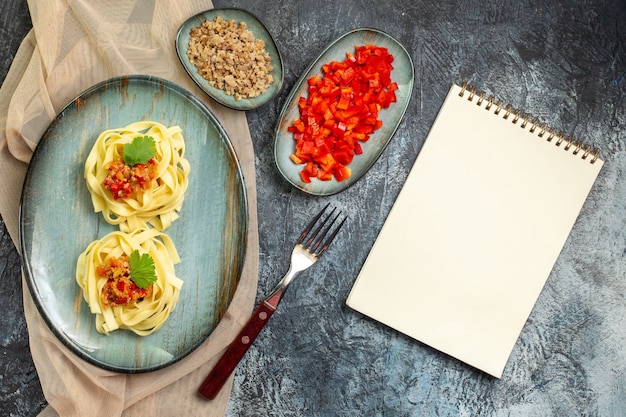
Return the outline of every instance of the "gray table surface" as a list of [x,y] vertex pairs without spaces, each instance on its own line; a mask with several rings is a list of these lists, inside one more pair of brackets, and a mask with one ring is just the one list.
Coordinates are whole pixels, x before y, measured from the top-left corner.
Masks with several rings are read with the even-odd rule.
[[[307,214],[331,201],[350,212],[350,219],[341,236],[324,260],[295,281],[275,316],[238,367],[227,416],[626,416],[626,139],[623,131],[626,121],[626,4],[625,0],[529,1],[435,1],[413,0],[378,2],[360,0],[340,1],[214,1],[216,7],[242,7],[261,17],[275,38],[285,63],[285,85],[279,97],[267,106],[247,114],[255,149],[261,246],[258,299],[269,290],[288,266],[286,252]],[[512,353],[502,379],[494,379],[439,352],[349,310],[344,301],[422,145],[450,84],[465,80],[601,150],[606,163]],[[295,190],[281,178],[273,163],[273,128],[289,91],[309,62],[337,37],[356,27],[376,27],[395,37],[409,50],[415,65],[415,85],[409,110],[392,142],[368,174],[354,186],[333,197],[311,197]],[[0,402],[0,416],[33,416],[46,405],[28,349],[27,330],[21,302],[20,260],[2,222],[0,226]],[[0,11],[0,79],[4,79],[18,46],[31,24],[25,0],[5,0]]]

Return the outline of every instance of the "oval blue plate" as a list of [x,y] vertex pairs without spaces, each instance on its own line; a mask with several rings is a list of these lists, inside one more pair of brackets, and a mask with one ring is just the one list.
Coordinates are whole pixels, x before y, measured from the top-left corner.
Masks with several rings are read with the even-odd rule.
[[[174,84],[154,77],[134,76],[108,80],[84,92],[61,111],[42,137],[31,160],[23,187],[20,211],[20,243],[26,282],[40,313],[55,335],[77,355],[95,365],[108,370],[130,373],[150,371],[172,364],[190,353],[209,336],[225,312],[239,282],[245,254],[248,212],[244,181],[237,158],[225,131],[209,109],[191,94]],[[102,213],[95,213],[83,176],[85,159],[100,132],[141,120],[153,120],[164,124],[181,126],[186,143],[186,157],[191,165],[189,185],[179,219],[165,232],[172,238],[181,258],[181,263],[175,266],[176,273],[184,282],[177,306],[161,329],[149,336],[140,337],[129,331],[117,330],[106,336],[95,331],[94,320],[75,280],[76,259],[89,243],[116,229],[104,221]]]
[[[272,36],[261,21],[252,14],[242,9],[230,8],[223,9],[212,9],[198,14],[190,18],[180,27],[175,40],[176,51],[183,66],[195,83],[211,97],[224,106],[238,110],[251,110],[263,106],[273,99],[281,91],[283,80],[283,65],[281,56]],[[236,100],[233,96],[227,95],[221,90],[211,86],[205,78],[198,74],[197,69],[190,61],[186,54],[189,43],[191,29],[199,26],[205,21],[211,21],[220,16],[226,20],[234,20],[238,23],[245,22],[256,39],[264,40],[265,50],[269,53],[273,68],[271,72],[274,81],[265,93],[253,98]]]
[[[341,191],[358,181],[377,160],[395,133],[408,107],[414,82],[414,69],[412,61],[406,49],[392,37],[376,29],[363,28],[351,31],[339,38],[324,50],[318,58],[314,60],[299,79],[291,91],[279,116],[279,121],[275,130],[275,146],[274,153],[277,166],[284,178],[297,188],[307,193],[315,195],[331,195]],[[303,167],[292,162],[289,157],[295,150],[294,135],[286,130],[299,116],[298,101],[301,96],[307,97],[307,80],[314,75],[322,75],[322,65],[335,61],[344,61],[348,52],[354,53],[355,46],[372,44],[387,48],[394,57],[392,79],[400,86],[396,93],[397,102],[379,112],[379,117],[383,123],[382,127],[372,134],[369,140],[362,144],[363,153],[355,157],[349,167],[352,171],[352,176],[341,182],[335,180],[321,181],[313,178],[311,183],[302,182],[299,174]]]

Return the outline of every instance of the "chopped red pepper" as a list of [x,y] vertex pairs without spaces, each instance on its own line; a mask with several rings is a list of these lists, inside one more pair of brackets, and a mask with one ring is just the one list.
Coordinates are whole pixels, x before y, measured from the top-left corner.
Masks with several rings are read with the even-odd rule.
[[295,164],[305,164],[299,175],[303,182],[309,183],[313,177],[326,182],[334,177],[338,182],[350,178],[351,170],[345,166],[351,163],[355,155],[360,155],[363,151],[360,143],[368,140],[371,134],[382,126],[382,121],[378,119],[379,109],[388,108],[396,99],[397,84],[391,80],[391,76],[393,57],[386,48],[373,45],[365,45],[355,47],[355,54],[347,53],[344,61],[340,62],[334,61],[322,66],[323,76],[316,75],[307,79],[308,97],[300,97],[298,103],[300,117],[287,129],[293,133],[296,144],[295,151],[290,158]]

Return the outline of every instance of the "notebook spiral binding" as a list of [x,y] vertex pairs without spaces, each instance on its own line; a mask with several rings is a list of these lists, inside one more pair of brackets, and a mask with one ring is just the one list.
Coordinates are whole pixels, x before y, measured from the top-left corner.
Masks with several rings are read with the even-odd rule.
[[589,162],[593,164],[600,158],[599,150],[590,148],[579,141],[574,140],[573,136],[566,136],[564,131],[558,132],[548,127],[545,123],[541,123],[536,117],[531,119],[531,115],[523,113],[519,110],[514,108],[509,104],[505,104],[498,100],[492,95],[486,98],[484,91],[477,92],[475,87],[469,86],[467,82],[463,82],[459,95],[462,98],[467,92],[468,96],[468,101],[473,102],[476,98],[476,105],[482,106],[489,111],[493,108],[493,115],[500,115],[502,112],[502,119],[509,120],[514,124],[518,124],[523,130],[530,126],[527,130],[531,133],[538,131],[537,136],[541,138],[545,137],[547,142],[553,143],[560,148],[563,144],[563,150],[568,151],[573,147],[572,154],[577,155],[581,152],[581,158],[586,161],[589,157]]

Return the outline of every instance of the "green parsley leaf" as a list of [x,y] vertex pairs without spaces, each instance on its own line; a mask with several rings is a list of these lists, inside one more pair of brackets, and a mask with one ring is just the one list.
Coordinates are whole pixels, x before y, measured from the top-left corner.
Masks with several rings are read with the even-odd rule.
[[130,268],[130,279],[139,287],[143,289],[147,288],[152,284],[157,281],[157,278],[155,268],[154,261],[150,255],[146,253],[140,255],[137,249],[130,254],[129,260]]
[[156,155],[156,144],[154,138],[150,136],[143,136],[141,137],[135,137],[132,142],[125,145],[123,151],[123,155],[124,163],[129,166],[133,166],[137,164],[146,164],[150,159]]

